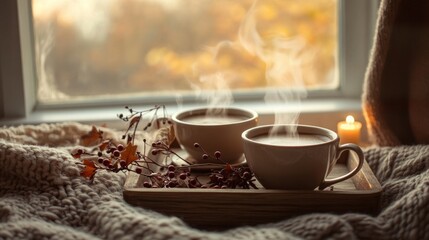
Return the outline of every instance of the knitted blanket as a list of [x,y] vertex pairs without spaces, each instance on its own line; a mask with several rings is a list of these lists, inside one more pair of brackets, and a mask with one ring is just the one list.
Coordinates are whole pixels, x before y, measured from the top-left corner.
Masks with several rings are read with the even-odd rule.
[[[99,172],[92,183],[80,176],[80,170],[70,152],[77,147],[79,137],[88,132],[92,126],[75,123],[63,123],[13,127],[0,129],[0,239],[185,239],[368,239],[429,239],[429,145],[367,148],[364,155],[383,187],[380,213],[376,216],[354,213],[350,213],[338,215],[317,213],[299,216],[282,221],[258,226],[234,228],[221,232],[210,232],[192,228],[176,217],[170,217],[142,208],[131,206],[124,201],[122,194],[125,175],[121,173]],[[102,130],[112,137],[118,137],[120,133],[107,129]]]

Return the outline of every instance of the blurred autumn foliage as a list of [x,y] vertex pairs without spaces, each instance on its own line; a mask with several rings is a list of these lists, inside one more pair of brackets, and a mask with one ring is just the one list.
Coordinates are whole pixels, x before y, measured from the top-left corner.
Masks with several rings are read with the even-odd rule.
[[[265,74],[266,64],[259,58],[239,48],[232,47],[227,44],[237,41],[240,26],[254,0],[111,0],[94,1],[46,0],[33,0],[34,31],[39,80],[39,87],[46,90],[39,93],[39,100],[46,102],[57,101],[58,96],[70,98],[75,97],[128,93],[159,94],[164,92],[192,90],[201,75],[221,70],[228,75],[228,86],[233,89],[247,89],[262,88],[266,86]],[[262,0],[257,2],[255,18],[258,32],[263,39],[269,39],[275,37],[303,39],[306,56],[302,64],[304,85],[309,88],[330,87],[335,86],[337,39],[337,0]],[[214,47],[220,43],[226,43],[216,53],[215,61],[209,47]],[[92,3],[92,8],[84,7],[88,2]],[[48,8],[49,4],[57,6]]]

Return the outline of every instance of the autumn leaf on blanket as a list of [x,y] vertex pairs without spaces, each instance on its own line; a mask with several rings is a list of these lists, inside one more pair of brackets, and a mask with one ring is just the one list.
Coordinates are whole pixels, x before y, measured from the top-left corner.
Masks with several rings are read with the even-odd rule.
[[105,140],[98,146],[100,151],[104,151],[109,145],[111,142],[111,140],[109,139],[107,140]]
[[128,144],[125,148],[121,153],[121,159],[125,161],[126,163],[126,165],[128,165],[139,158],[136,152],[137,148],[137,145],[133,145],[132,143],[128,143]]
[[82,136],[81,137],[81,144],[85,146],[91,146],[96,145],[103,136],[103,132],[99,130],[94,126],[92,126],[92,129],[86,134]]
[[93,161],[86,159],[84,159],[83,162],[84,166],[85,166],[83,170],[81,172],[81,176],[82,176],[89,179],[93,179],[93,178],[95,174],[97,169]]

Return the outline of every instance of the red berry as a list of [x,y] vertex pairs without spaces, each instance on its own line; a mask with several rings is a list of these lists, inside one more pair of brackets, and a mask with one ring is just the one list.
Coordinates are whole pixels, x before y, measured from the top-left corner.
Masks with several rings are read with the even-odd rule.
[[171,171],[168,172],[168,177],[170,178],[174,178],[175,176],[175,172]]
[[104,161],[104,159],[100,157],[99,159],[98,157],[98,161],[101,165]]
[[220,158],[221,156],[221,152],[220,151],[216,151],[214,154],[216,158]]
[[151,188],[152,186],[153,185],[149,182],[145,181],[143,184],[144,187],[147,188]]
[[137,174],[141,174],[142,173],[142,169],[140,168],[136,168],[135,171]]
[[174,173],[175,169],[175,166],[173,165],[169,165],[168,168],[169,171],[173,171]]
[[77,152],[77,154],[83,154],[84,152],[84,150],[82,149],[78,149]]
[[177,186],[178,185],[177,182],[173,181],[171,181],[168,183],[168,187],[172,188]]
[[102,156],[102,152],[99,151],[97,154],[100,158]]
[[123,151],[124,150],[124,146],[121,144],[120,143],[117,147],[118,152],[119,151]]
[[247,171],[243,173],[243,178],[247,180],[250,180],[252,177],[251,173]]
[[185,173],[181,173],[179,176],[179,177],[181,180],[185,180],[187,178],[187,174]]
[[119,157],[120,155],[120,151],[116,150],[113,152],[113,156],[115,157]]
[[125,168],[127,164],[126,165],[126,161],[122,160],[120,162],[121,167]]
[[110,161],[106,159],[104,160],[103,161],[103,165],[108,166],[110,165]]
[[192,185],[196,185],[197,183],[196,179],[195,178],[191,178],[190,180],[189,178],[189,183]]
[[209,158],[208,154],[203,154],[202,157],[204,160]]
[[194,147],[197,148],[201,147],[200,146],[199,143],[194,143]]

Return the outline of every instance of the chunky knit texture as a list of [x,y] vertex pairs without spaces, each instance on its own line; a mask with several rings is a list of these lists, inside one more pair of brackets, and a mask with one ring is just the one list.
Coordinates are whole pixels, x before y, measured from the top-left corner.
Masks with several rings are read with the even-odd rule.
[[[310,214],[254,227],[242,227],[221,232],[209,232],[191,228],[178,218],[165,216],[149,210],[128,205],[123,199],[122,194],[125,174],[101,172],[97,174],[94,182],[90,183],[79,175],[79,169],[69,151],[77,147],[77,139],[92,127],[75,123],[63,123],[61,124],[45,124],[37,126],[24,126],[0,129],[0,239],[194,239],[376,239],[429,239],[429,145],[373,148],[365,150],[366,158],[384,188],[381,200],[381,212],[376,216],[353,213],[339,215],[329,214]],[[120,135],[109,129],[103,130],[112,137]]]

